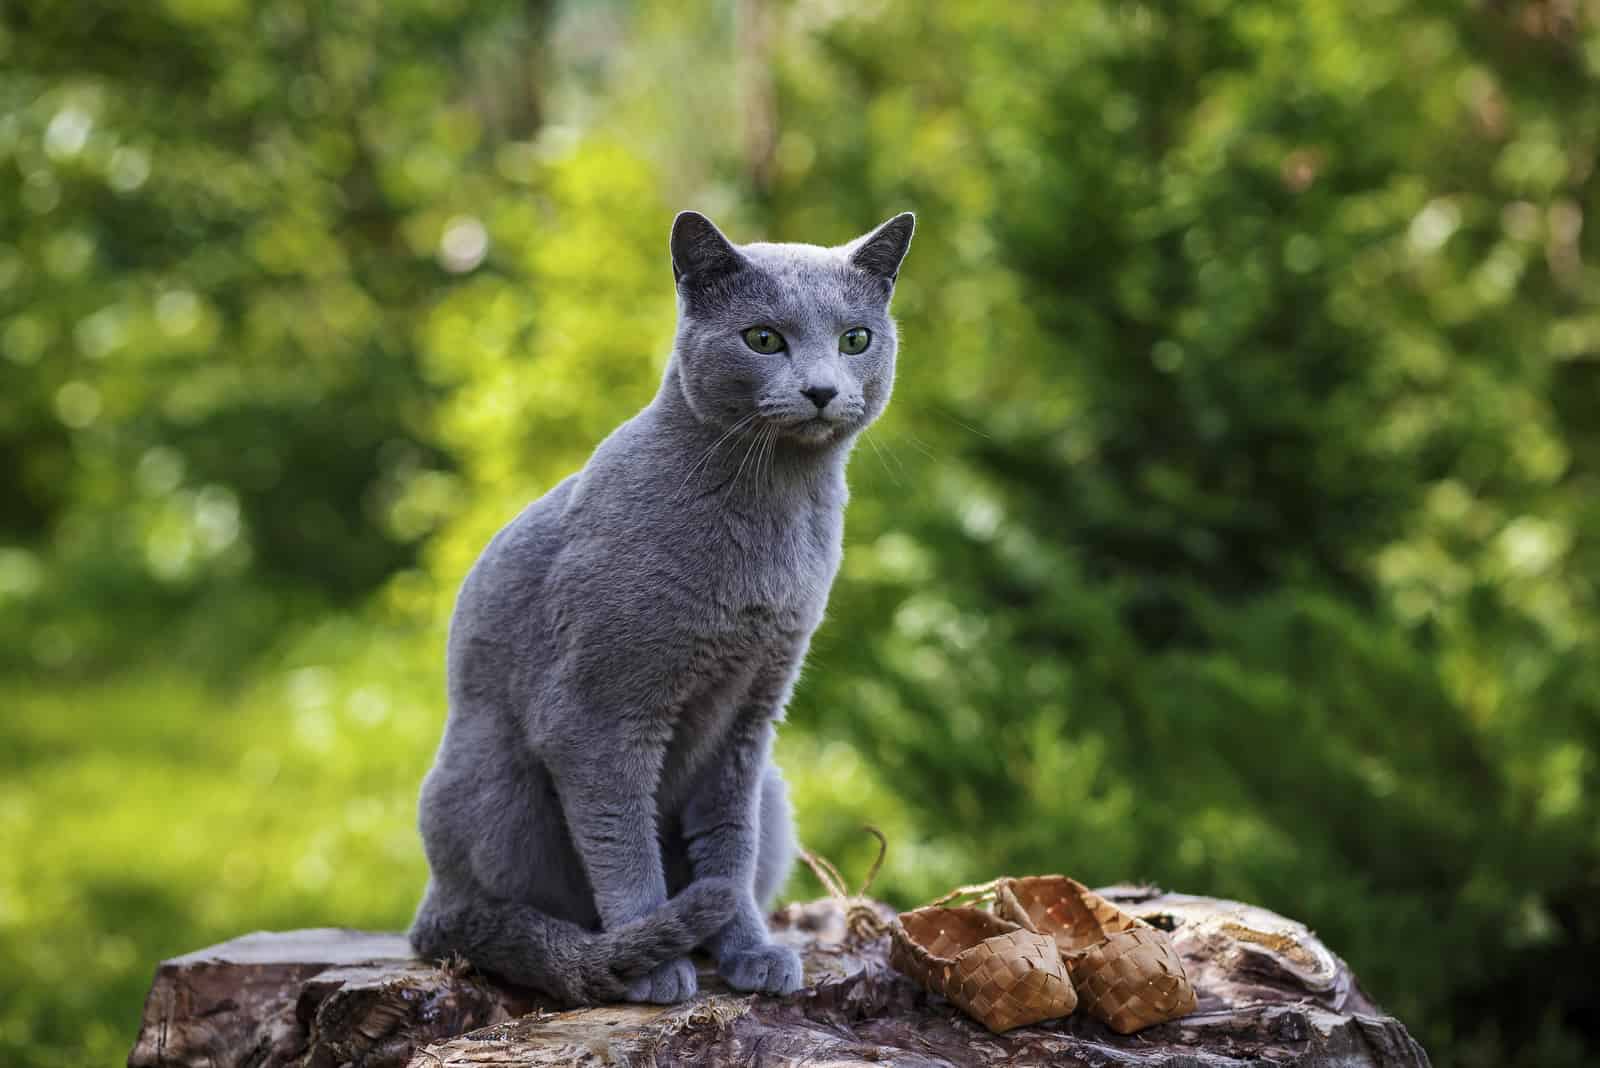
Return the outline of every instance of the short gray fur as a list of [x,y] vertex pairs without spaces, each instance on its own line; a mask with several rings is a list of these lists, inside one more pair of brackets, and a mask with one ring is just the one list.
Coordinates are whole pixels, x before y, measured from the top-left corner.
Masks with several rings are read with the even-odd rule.
[[[410,933],[414,947],[427,958],[459,954],[480,968],[574,1004],[608,1000],[674,1002],[696,993],[695,971],[685,955],[702,944],[738,990],[788,994],[802,983],[799,957],[769,939],[763,915],[791,869],[795,846],[786,787],[769,751],[841,559],[846,459],[856,436],[885,409],[893,382],[897,335],[887,307],[915,222],[906,212],[844,247],[760,243],[734,247],[705,216],[684,211],[673,224],[671,249],[679,312],[674,350],[655,399],[601,443],[585,467],[529,506],[491,540],[460,589],[448,640],[448,720],[434,766],[423,784],[419,822],[432,876]],[[742,336],[757,325],[778,330],[787,349],[762,356]],[[872,332],[866,351],[846,356],[840,335],[859,326]]]

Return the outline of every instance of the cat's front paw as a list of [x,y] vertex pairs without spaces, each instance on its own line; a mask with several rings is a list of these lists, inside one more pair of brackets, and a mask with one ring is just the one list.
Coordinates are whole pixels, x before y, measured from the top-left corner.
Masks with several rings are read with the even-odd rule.
[[648,974],[632,982],[626,990],[625,997],[626,1001],[665,1004],[678,1003],[694,997],[698,989],[695,966],[686,958],[679,958],[661,965]]
[[718,963],[719,972],[733,988],[740,991],[782,995],[790,994],[800,989],[803,981],[803,970],[800,958],[792,949],[776,944],[766,944],[727,954]]

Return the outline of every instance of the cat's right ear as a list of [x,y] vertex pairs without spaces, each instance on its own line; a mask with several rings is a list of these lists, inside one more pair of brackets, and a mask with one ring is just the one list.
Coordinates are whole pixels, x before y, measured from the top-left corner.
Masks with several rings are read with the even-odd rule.
[[740,253],[711,220],[696,211],[681,211],[672,223],[672,281],[682,281],[686,278],[696,281],[704,281],[741,270],[746,263]]
[[681,282],[687,277],[700,281],[736,272],[746,265],[745,259],[706,216],[694,211],[683,211],[677,215],[671,231],[670,248],[675,282]]

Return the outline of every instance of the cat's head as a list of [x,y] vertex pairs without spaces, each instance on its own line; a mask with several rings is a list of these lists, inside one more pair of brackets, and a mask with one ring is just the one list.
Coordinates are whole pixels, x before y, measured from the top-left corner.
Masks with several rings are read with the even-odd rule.
[[697,419],[716,427],[731,428],[743,420],[780,427],[782,436],[805,445],[825,446],[860,431],[883,411],[892,388],[897,338],[889,308],[894,282],[913,235],[914,215],[904,212],[849,244],[830,248],[804,244],[755,243],[736,247],[703,215],[687,210],[676,217],[671,236],[671,253],[680,306],[674,360],[683,395]]

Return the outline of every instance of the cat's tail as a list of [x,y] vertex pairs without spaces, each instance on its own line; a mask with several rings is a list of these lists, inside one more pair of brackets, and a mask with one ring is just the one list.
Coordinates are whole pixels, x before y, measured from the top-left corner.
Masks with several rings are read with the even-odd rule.
[[669,961],[683,956],[721,929],[735,912],[737,893],[729,880],[709,878],[696,881],[654,913],[611,931],[590,931],[525,905],[477,897],[446,899],[431,885],[410,931],[411,944],[422,958],[438,960],[458,955],[479,969],[520,985],[531,987],[573,1005],[622,1000],[630,983]]

